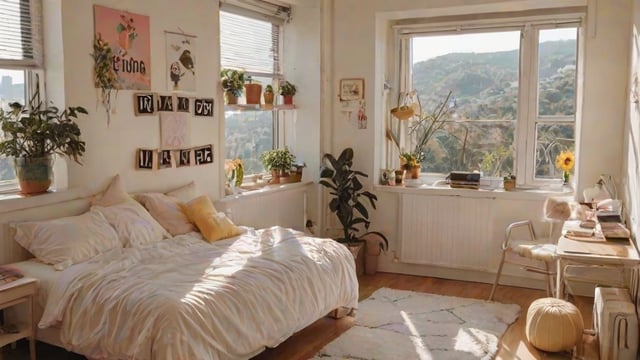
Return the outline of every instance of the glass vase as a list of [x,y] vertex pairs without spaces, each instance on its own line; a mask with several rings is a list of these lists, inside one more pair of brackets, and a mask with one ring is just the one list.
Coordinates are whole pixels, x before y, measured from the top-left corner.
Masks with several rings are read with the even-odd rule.
[[563,185],[569,185],[570,175],[569,171],[565,171],[567,170],[563,171]]

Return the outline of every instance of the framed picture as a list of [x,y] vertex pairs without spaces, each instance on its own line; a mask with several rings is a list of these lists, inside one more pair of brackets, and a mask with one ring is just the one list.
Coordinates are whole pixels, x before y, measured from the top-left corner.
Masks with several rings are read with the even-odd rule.
[[134,111],[136,116],[147,115],[154,115],[156,111],[154,101],[155,97],[154,93],[134,93]]
[[156,149],[145,149],[139,148],[141,149],[137,149],[136,156],[136,168],[144,170],[154,170],[154,162],[156,157],[155,152],[156,154]]
[[343,101],[360,100],[364,99],[364,78],[353,78],[351,79],[340,79],[340,100]]

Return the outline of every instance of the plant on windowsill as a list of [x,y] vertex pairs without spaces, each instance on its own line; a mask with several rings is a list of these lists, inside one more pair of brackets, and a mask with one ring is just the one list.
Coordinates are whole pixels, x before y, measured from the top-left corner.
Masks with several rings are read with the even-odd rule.
[[286,147],[283,149],[275,149],[266,151],[261,154],[260,159],[265,169],[271,172],[272,179],[269,183],[274,184],[288,182],[289,179],[283,179],[289,177],[296,156]]
[[272,85],[266,85],[265,88],[263,96],[265,105],[273,105],[274,101],[274,93]]
[[262,92],[262,86],[259,81],[255,80],[249,75],[247,77],[247,81],[244,85],[246,96],[246,103],[248,104],[259,105],[261,101],[260,100]]
[[[364,189],[359,177],[368,177],[367,173],[352,169],[354,153],[352,148],[345,148],[337,158],[328,153],[323,155],[323,165],[320,175],[320,184],[329,189],[329,193],[332,197],[329,203],[329,208],[331,212],[335,213],[342,226],[343,236],[336,240],[347,245],[357,260],[364,241],[358,237],[359,226],[363,226],[366,230],[370,227],[369,214],[365,199],[375,209],[376,195]],[[381,241],[380,246],[385,249],[389,246],[384,236],[376,241]]]
[[293,98],[294,96],[297,92],[297,87],[293,84],[288,81],[285,81],[280,87],[280,93],[283,97],[283,103],[286,105],[292,105],[293,103]]
[[503,180],[503,184],[504,190],[509,191],[511,191],[515,190],[516,186],[516,176],[514,175],[509,174],[509,175],[504,177]]
[[49,189],[53,178],[53,154],[69,157],[81,165],[81,158],[85,150],[85,142],[81,140],[81,132],[79,126],[74,120],[81,114],[89,114],[83,107],[70,107],[61,111],[52,104],[46,105],[40,99],[37,90],[25,108],[20,103],[12,103],[10,112],[0,109],[0,125],[5,138],[0,144],[0,154],[5,156],[14,158],[16,176],[23,194],[33,194],[45,192]]
[[418,179],[420,174],[421,166],[419,160],[419,155],[414,153],[405,152],[400,155],[400,162],[401,168],[407,171],[408,176],[412,179]]
[[245,73],[239,70],[224,68],[220,72],[221,83],[222,87],[225,92],[225,102],[230,105],[237,104],[237,98],[241,96],[243,92],[245,81]]

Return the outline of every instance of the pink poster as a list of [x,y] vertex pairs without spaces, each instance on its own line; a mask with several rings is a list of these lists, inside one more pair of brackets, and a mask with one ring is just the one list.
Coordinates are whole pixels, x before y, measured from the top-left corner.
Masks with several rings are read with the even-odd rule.
[[94,5],[95,37],[100,38],[108,44],[113,53],[112,67],[118,78],[119,89],[150,90],[150,21],[148,16],[130,13],[97,5]]

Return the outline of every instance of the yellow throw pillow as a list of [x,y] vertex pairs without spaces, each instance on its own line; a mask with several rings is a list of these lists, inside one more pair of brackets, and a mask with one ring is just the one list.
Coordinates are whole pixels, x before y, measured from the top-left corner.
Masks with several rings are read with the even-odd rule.
[[203,195],[183,205],[183,209],[189,218],[197,227],[205,239],[211,242],[239,235],[242,233],[242,229],[238,227],[223,213],[217,212],[208,196]]

